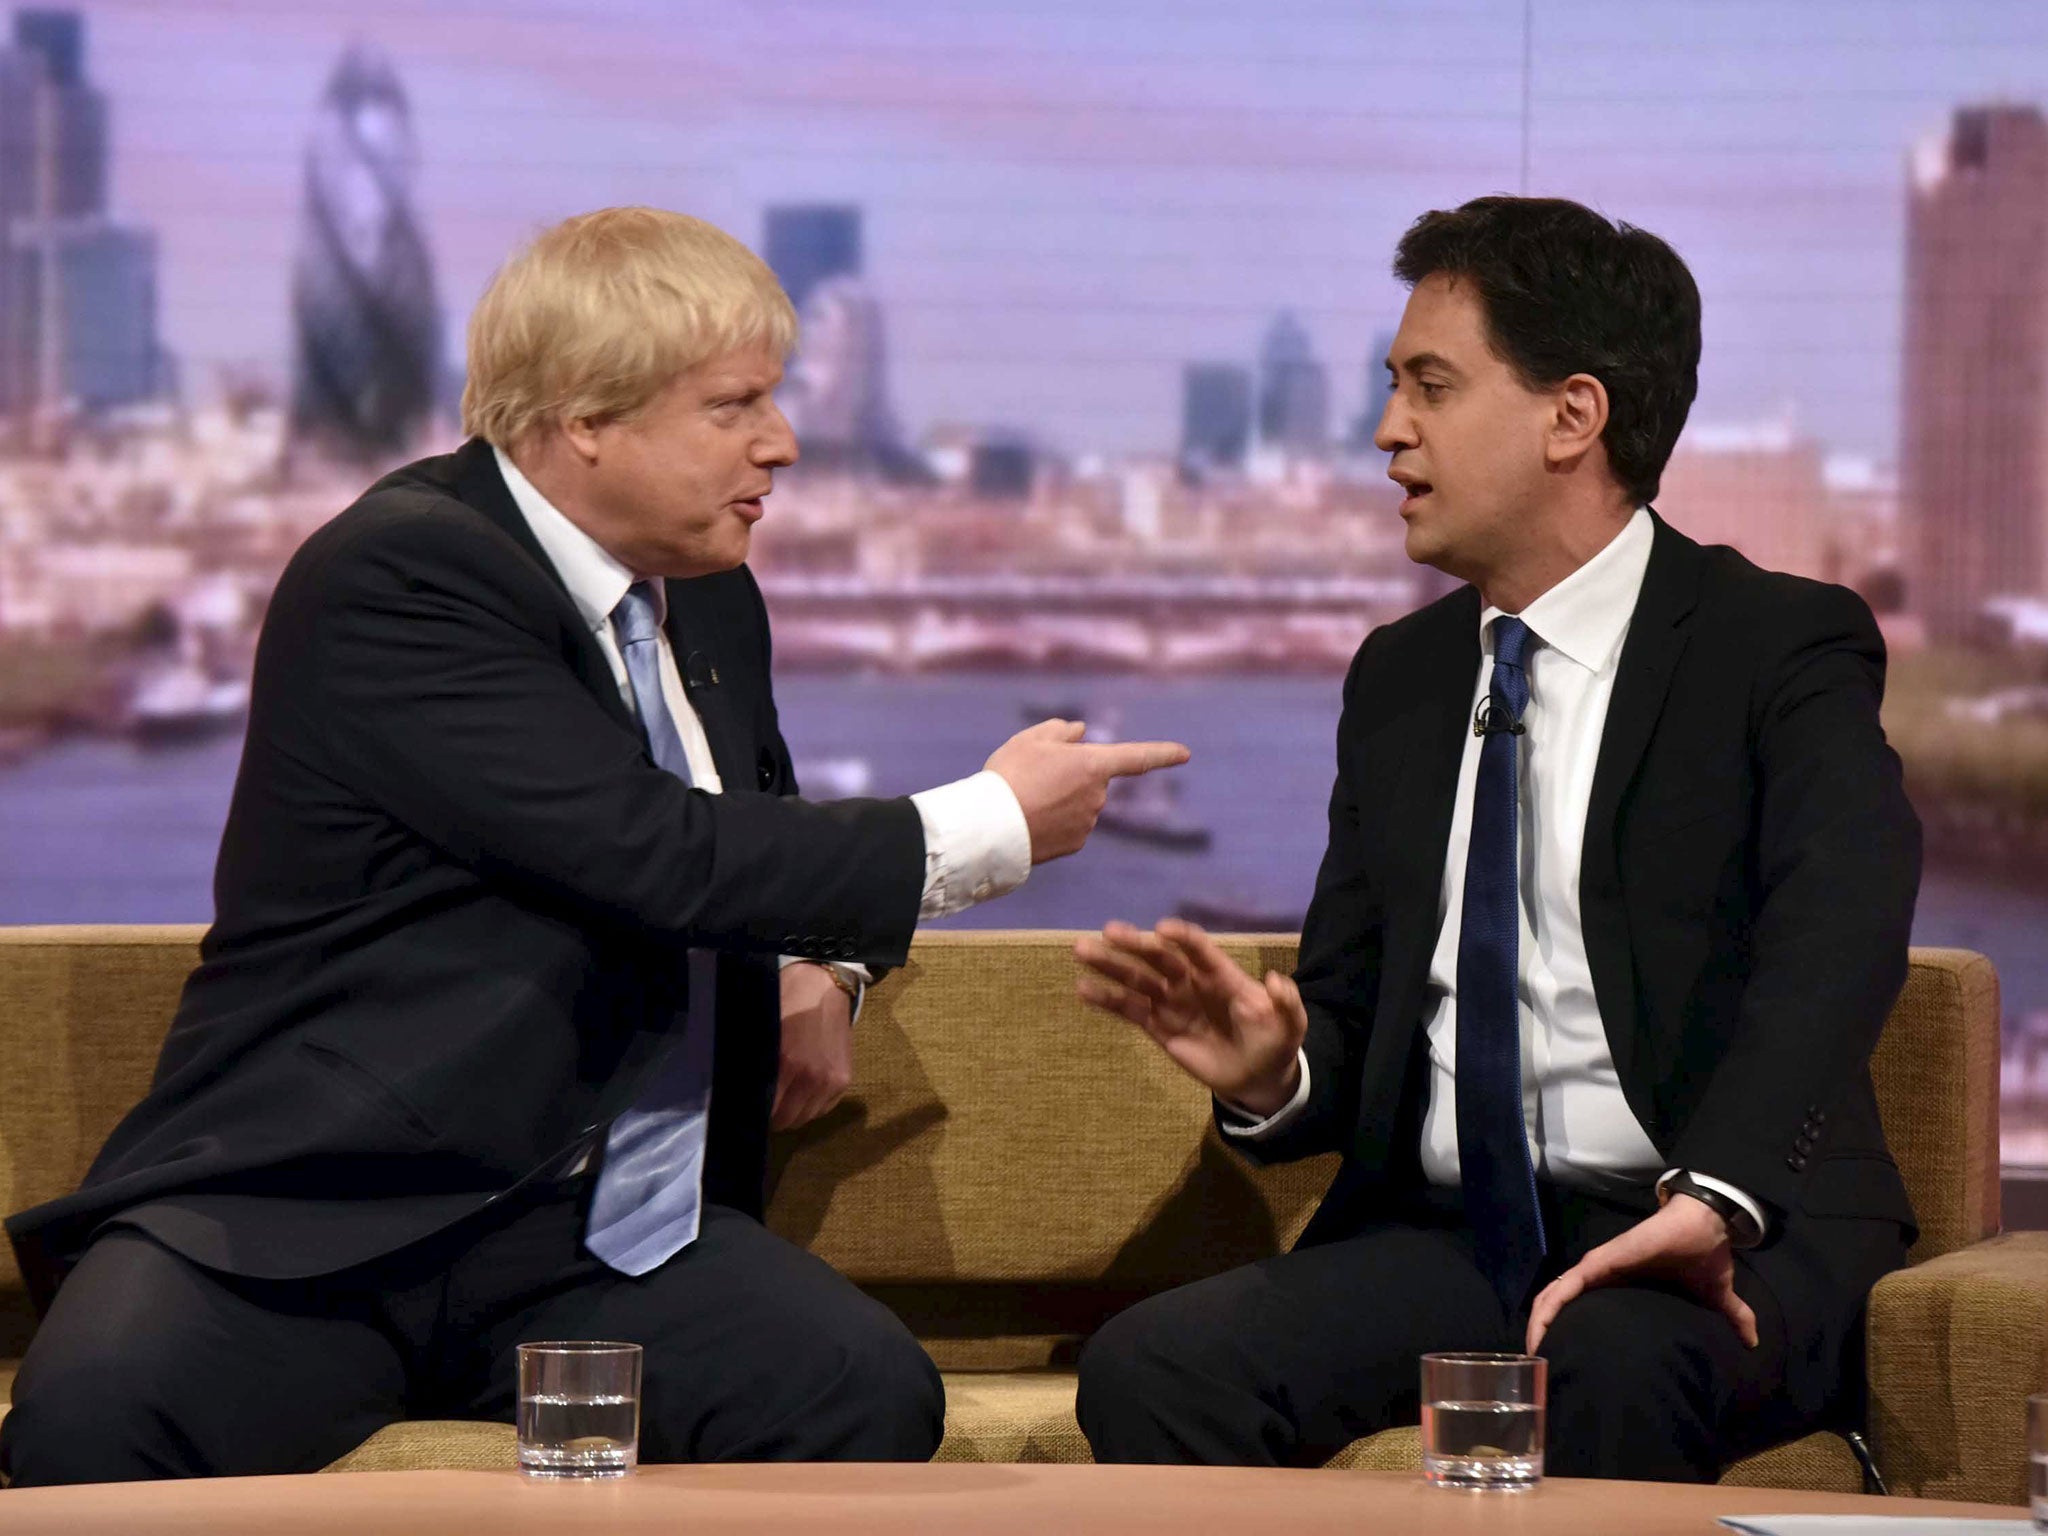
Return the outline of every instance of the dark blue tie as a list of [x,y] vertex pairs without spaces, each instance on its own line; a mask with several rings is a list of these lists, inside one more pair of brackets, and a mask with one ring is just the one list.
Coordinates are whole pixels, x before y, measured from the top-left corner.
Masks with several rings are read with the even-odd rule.
[[1524,1120],[1518,994],[1519,937],[1517,743],[1530,693],[1523,659],[1531,633],[1520,619],[1503,616],[1493,622],[1494,660],[1488,695],[1475,715],[1474,730],[1483,737],[1472,809],[1457,966],[1456,1108],[1462,1191],[1477,1258],[1511,1315],[1521,1306],[1544,1256],[1546,1243]]
[[[687,957],[689,984],[688,1010],[681,1038],[660,1061],[635,1101],[610,1127],[586,1225],[585,1246],[610,1267],[630,1275],[646,1274],[696,1239],[700,1223],[701,1189],[712,1076],[716,966],[715,951],[692,948]],[[651,582],[633,586],[611,614],[640,721],[655,763],[691,783],[687,757],[660,684],[657,608]]]

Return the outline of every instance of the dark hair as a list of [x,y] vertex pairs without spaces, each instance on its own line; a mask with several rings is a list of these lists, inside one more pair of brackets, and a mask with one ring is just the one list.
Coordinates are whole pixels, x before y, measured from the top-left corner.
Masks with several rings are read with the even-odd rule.
[[1699,291],[1683,261],[1662,239],[1565,199],[1489,196],[1420,216],[1397,245],[1393,273],[1410,288],[1435,274],[1472,284],[1480,302],[1491,346],[1529,388],[1547,388],[1578,372],[1598,378],[1607,391],[1610,415],[1603,437],[1614,476],[1640,504],[1652,500],[1696,393],[1701,344]]

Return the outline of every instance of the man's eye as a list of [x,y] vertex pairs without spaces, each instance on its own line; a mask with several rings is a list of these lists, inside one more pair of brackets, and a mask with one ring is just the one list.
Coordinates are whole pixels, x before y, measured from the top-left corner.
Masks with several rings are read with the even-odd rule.
[[1437,399],[1447,390],[1448,386],[1440,382],[1420,381],[1418,386],[1426,399],[1433,400]]

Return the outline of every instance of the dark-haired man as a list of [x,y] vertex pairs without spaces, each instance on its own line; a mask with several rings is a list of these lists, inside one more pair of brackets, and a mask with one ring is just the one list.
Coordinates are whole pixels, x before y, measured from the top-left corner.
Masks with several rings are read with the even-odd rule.
[[1648,508],[1694,395],[1700,343],[1698,291],[1680,258],[1658,238],[1559,200],[1487,198],[1420,218],[1401,241],[1394,270],[1413,290],[1388,361],[1395,385],[1376,436],[1402,489],[1407,553],[1470,584],[1367,638],[1346,682],[1328,841],[1294,977],[1249,978],[1191,925],[1113,926],[1079,946],[1082,997],[1138,1024],[1214,1094],[1227,1137],[1262,1162],[1341,1150],[1343,1169],[1296,1251],[1154,1298],[1112,1321],[1082,1355],[1079,1415],[1099,1460],[1310,1463],[1416,1412],[1418,1354],[1431,1349],[1538,1349],[1550,1359],[1549,1469],[1560,1474],[1708,1480],[1732,1458],[1845,1413],[1867,1290],[1904,1259],[1914,1220],[1878,1123],[1867,1060],[1904,977],[1920,835],[1878,720],[1885,653],[1866,607],[1847,590],[1757,569],[1731,550],[1694,545]]

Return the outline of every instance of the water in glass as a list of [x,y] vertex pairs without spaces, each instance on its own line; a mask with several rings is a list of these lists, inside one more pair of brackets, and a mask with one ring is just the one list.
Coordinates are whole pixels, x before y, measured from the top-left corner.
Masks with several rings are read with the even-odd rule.
[[1543,1472],[1544,1407],[1537,1403],[1485,1400],[1445,1400],[1423,1404],[1424,1471],[1429,1481],[1450,1486],[1509,1489],[1536,1484]]
[[633,1469],[637,1460],[637,1403],[631,1395],[570,1396],[562,1393],[520,1397],[518,1408],[519,1461],[522,1469],[532,1475],[559,1477],[619,1477]]

